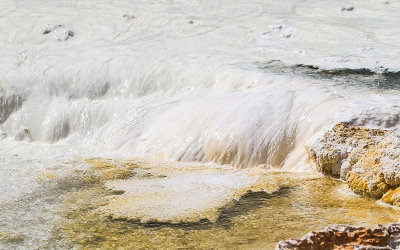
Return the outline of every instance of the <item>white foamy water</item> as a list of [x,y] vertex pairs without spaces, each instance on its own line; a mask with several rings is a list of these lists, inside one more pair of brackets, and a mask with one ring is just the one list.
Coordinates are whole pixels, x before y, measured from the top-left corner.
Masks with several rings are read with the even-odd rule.
[[88,156],[139,157],[157,158],[169,161],[197,161],[230,164],[234,167],[248,167],[267,164],[290,170],[310,170],[301,160],[305,156],[304,145],[309,138],[340,121],[350,121],[355,124],[392,129],[399,129],[400,93],[396,88],[388,89],[372,88],[360,82],[347,83],[341,80],[312,78],[298,73],[279,73],[264,67],[279,60],[279,67],[286,68],[299,64],[317,66],[322,69],[367,69],[378,73],[399,71],[400,2],[375,0],[363,1],[214,1],[103,1],[28,1],[0,0],[0,185],[2,192],[0,199],[9,201],[34,189],[41,173],[60,165],[72,166],[64,163],[76,158]]

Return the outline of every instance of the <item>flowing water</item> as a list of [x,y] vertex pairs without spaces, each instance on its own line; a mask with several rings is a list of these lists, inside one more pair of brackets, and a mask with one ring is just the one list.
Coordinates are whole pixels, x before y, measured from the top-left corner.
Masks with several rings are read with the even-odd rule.
[[[104,236],[89,242],[68,242],[68,232],[60,232],[65,197],[74,187],[80,190],[76,171],[89,171],[90,167],[84,160],[93,157],[158,159],[167,162],[194,162],[226,164],[233,168],[249,168],[266,164],[287,173],[291,171],[313,173],[314,169],[304,161],[306,154],[304,147],[308,140],[341,121],[400,131],[400,55],[399,44],[400,2],[392,0],[319,1],[267,0],[228,1],[126,0],[107,1],[50,0],[28,1],[0,0],[0,209],[0,248],[16,247],[95,246],[106,247],[112,240]],[[212,247],[232,247],[247,243],[249,247],[271,248],[276,240],[299,236],[310,230],[322,228],[332,223],[370,223],[396,221],[397,211],[387,211],[373,202],[364,200],[377,215],[344,220],[330,211],[345,211],[321,199],[316,190],[306,192],[307,186],[300,185],[275,194],[252,197],[250,203],[239,208],[250,212],[230,215],[228,226],[223,222],[198,228],[163,226],[149,228],[138,225],[114,224],[110,227],[128,227],[123,233],[136,234],[136,246],[149,247],[172,241],[170,247]],[[334,189],[337,185],[321,179],[316,182]],[[153,241],[144,237],[155,233],[160,237]],[[114,235],[116,245],[127,241]],[[49,186],[46,179],[58,180]],[[357,206],[345,205],[352,211]],[[80,216],[74,215],[72,221]]]

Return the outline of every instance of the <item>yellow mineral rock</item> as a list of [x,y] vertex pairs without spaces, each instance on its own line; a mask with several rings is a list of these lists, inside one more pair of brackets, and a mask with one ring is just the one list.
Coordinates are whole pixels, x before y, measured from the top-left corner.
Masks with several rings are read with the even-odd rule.
[[382,176],[375,173],[361,174],[354,172],[350,172],[347,176],[347,183],[351,190],[358,194],[360,194],[364,196],[376,198],[380,198],[384,194],[391,188],[387,185],[384,181]]
[[391,131],[387,130],[362,128],[345,123],[338,123],[332,130],[328,131],[320,138],[307,147],[309,154],[309,159],[315,163],[318,170],[325,174],[340,178],[346,181],[349,187],[356,193],[370,197],[379,198],[391,188],[394,188],[400,185],[400,167],[399,163],[400,155],[400,137]]

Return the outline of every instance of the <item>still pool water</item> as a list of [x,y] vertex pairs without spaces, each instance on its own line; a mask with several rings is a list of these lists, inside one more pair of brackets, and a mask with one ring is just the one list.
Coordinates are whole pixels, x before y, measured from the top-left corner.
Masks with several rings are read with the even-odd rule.
[[107,190],[101,182],[89,180],[88,184],[66,193],[63,198],[63,204],[59,212],[60,218],[57,222],[49,247],[102,248],[111,248],[120,247],[124,249],[164,248],[175,249],[180,248],[211,249],[273,249],[278,241],[293,238],[300,238],[309,231],[321,230],[332,224],[375,225],[373,224],[396,222],[400,215],[399,210],[380,204],[374,200],[357,196],[347,189],[345,184],[336,180],[323,177],[315,178],[307,178],[296,173],[270,172],[271,176],[282,184],[279,190],[270,194],[259,192],[249,192],[240,199],[232,204],[223,208],[220,216],[216,223],[202,221],[198,223],[180,224],[157,223],[143,224],[127,220],[114,220],[98,213],[97,208],[108,203],[107,196],[117,193],[114,191]]

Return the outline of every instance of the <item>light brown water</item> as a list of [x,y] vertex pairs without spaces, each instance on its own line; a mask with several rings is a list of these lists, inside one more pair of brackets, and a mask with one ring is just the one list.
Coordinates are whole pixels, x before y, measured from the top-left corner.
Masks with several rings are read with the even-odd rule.
[[48,247],[105,248],[167,248],[174,249],[178,248],[259,249],[273,249],[278,241],[290,238],[299,238],[308,232],[314,230],[320,230],[332,224],[338,223],[360,225],[371,225],[379,223],[396,222],[400,214],[398,210],[380,205],[374,200],[359,197],[354,195],[347,189],[345,184],[328,178],[306,178],[298,174],[274,172],[268,174],[281,181],[282,187],[271,195],[261,192],[249,192],[233,204],[224,208],[217,222],[213,223],[207,221],[189,224],[171,224],[155,223],[143,225],[133,221],[115,220],[99,214],[97,208],[108,203],[107,196],[118,193],[105,189],[103,180],[94,178],[88,172],[84,172],[86,184],[65,194],[62,208],[59,212],[60,218],[53,231],[53,237],[49,243]]

